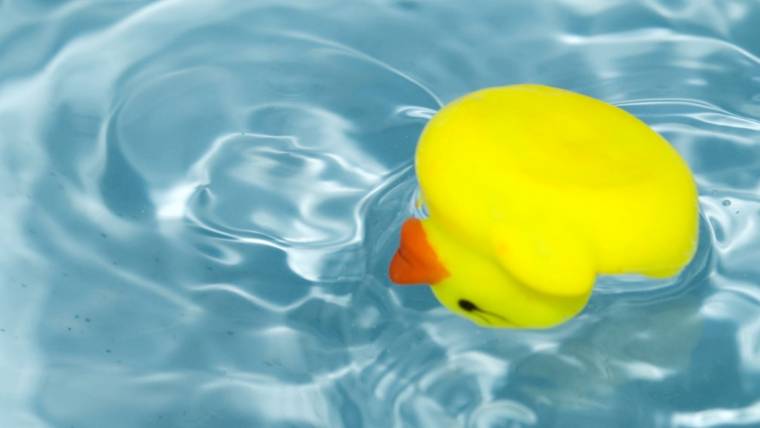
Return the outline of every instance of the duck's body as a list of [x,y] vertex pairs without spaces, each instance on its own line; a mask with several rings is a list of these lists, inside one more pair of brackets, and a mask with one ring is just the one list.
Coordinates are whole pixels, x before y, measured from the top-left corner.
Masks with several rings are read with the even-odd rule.
[[[433,290],[441,303],[483,325],[542,327],[558,324],[579,312],[586,303],[597,275],[631,273],[663,278],[678,273],[693,256],[697,240],[698,208],[696,186],[687,165],[665,140],[639,120],[619,108],[579,94],[539,85],[520,85],[479,91],[453,102],[440,111],[425,128],[418,147],[416,161],[417,176],[430,214],[419,226],[424,239],[448,275],[438,275]],[[404,274],[391,268],[392,278],[404,283]]]

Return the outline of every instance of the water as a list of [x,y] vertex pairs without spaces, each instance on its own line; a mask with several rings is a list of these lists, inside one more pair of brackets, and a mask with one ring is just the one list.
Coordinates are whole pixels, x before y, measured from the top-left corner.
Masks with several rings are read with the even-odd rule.
[[[695,427],[760,426],[760,29],[760,3],[747,1],[426,1],[167,1],[155,2],[0,0],[0,218],[0,427],[19,427]],[[534,81],[583,92],[621,106],[645,120],[672,142],[695,171],[701,195],[702,240],[696,260],[680,278],[664,283],[605,280],[582,316],[556,330],[536,331],[482,330],[440,308],[426,287],[391,287],[384,272],[396,244],[399,224],[413,209],[415,182],[411,165],[417,136],[438,105],[479,87]]]

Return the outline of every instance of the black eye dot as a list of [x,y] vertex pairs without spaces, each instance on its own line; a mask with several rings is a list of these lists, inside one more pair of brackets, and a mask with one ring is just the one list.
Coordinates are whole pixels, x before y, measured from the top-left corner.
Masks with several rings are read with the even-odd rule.
[[476,305],[470,301],[465,299],[460,299],[458,302],[459,307],[464,310],[469,312],[477,309]]

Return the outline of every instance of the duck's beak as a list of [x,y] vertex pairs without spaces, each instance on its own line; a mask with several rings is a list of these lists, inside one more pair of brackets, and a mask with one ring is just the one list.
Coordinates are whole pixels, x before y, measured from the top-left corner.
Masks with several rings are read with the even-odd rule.
[[435,252],[428,242],[422,223],[419,219],[411,218],[403,224],[401,232],[401,239],[399,247],[391,262],[389,270],[390,278],[393,282],[401,285],[428,284],[432,285],[446,278],[449,274],[445,267],[441,264]]

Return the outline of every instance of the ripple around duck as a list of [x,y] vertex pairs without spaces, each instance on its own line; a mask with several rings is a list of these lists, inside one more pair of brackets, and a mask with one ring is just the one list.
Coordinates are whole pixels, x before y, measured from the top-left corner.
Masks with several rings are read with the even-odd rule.
[[[746,2],[583,1],[517,2],[509,6],[481,0],[467,8],[447,3],[384,0],[359,2],[203,1],[167,0],[158,3],[0,1],[0,195],[0,231],[7,246],[0,253],[0,350],[0,394],[5,398],[0,426],[276,426],[714,426],[756,423],[760,386],[758,258],[760,82],[756,23],[760,9]],[[701,195],[700,245],[694,261],[679,277],[664,281],[603,277],[584,313],[561,327],[544,331],[481,330],[441,308],[427,287],[390,287],[386,271],[404,217],[427,215],[419,205],[412,163],[416,139],[440,105],[476,88],[525,81],[563,86],[613,102],[641,118],[669,140],[693,168]]]

